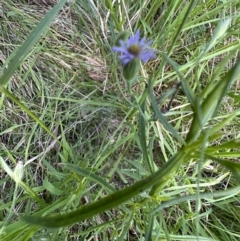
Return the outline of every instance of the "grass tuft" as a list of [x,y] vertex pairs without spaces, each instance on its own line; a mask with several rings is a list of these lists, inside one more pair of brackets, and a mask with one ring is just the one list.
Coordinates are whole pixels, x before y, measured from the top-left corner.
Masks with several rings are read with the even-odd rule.
[[[188,1],[184,0],[168,1],[159,0],[121,1],[68,1],[64,0],[24,1],[9,0],[0,2],[0,59],[1,63],[0,78],[0,218],[0,240],[152,240],[198,240],[211,241],[216,240],[237,241],[240,237],[239,192],[240,171],[239,131],[238,124],[239,108],[239,4],[237,0],[221,1]],[[143,38],[153,39],[152,48],[156,50],[157,58],[137,67],[137,74],[131,83],[124,79],[125,70],[111,48],[118,40],[118,36],[133,35],[139,29]]]

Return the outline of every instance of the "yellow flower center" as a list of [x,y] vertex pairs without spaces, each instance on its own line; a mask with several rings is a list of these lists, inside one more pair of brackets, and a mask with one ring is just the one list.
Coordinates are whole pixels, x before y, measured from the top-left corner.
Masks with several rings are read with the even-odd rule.
[[136,44],[131,45],[128,49],[128,52],[133,55],[136,56],[138,56],[141,50],[139,46]]

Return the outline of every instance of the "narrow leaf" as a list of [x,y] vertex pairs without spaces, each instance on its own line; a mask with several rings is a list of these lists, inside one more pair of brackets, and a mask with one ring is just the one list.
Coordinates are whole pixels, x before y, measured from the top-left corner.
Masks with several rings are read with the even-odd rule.
[[162,124],[166,129],[168,131],[182,143],[184,143],[184,141],[183,139],[167,120],[164,116],[160,111],[155,98],[153,92],[152,80],[150,80],[149,85],[149,95],[152,107],[153,107],[154,112],[156,116]]
[[238,181],[240,184],[240,163],[234,162],[229,160],[225,160],[218,158],[215,157],[211,155],[206,155],[207,158],[208,156],[208,158],[217,162],[221,165],[225,167],[232,172],[235,177]]
[[99,176],[95,174],[91,171],[89,171],[85,169],[80,167],[73,164],[67,163],[62,163],[63,166],[67,169],[73,172],[88,178],[89,179],[101,185],[109,191],[111,192],[111,193],[116,191],[116,189],[102,178]]
[[52,216],[50,217],[28,216],[21,217],[23,220],[28,223],[49,228],[54,228],[61,227],[74,224],[74,223],[82,221],[93,216],[110,209],[127,201],[133,197],[157,183],[164,182],[179,166],[182,161],[186,155],[185,151],[180,151],[180,152],[163,165],[161,169],[148,177],[122,190],[116,192],[105,197],[100,200],[90,204],[84,206],[79,209],[66,214]]
[[[138,124],[139,130],[139,137],[141,148],[143,155],[143,159],[147,162],[149,171],[151,172],[153,171],[151,166],[147,149],[146,132],[146,122],[144,117],[143,117],[145,110],[145,108],[146,98],[141,105],[141,113],[139,110],[139,120]],[[144,90],[147,91],[147,88]]]
[[23,110],[34,120],[47,132],[61,145],[61,144],[58,140],[56,136],[52,133],[40,119],[32,112],[23,104],[12,94],[5,88],[0,86],[0,88],[1,92],[2,92],[14,102],[19,106],[20,106],[22,110]]
[[40,37],[48,27],[50,23],[54,18],[59,11],[64,5],[67,1],[68,0],[61,0],[56,6],[52,8],[52,9],[41,21],[36,28],[32,31],[28,37],[19,49],[16,54],[10,62],[8,67],[0,79],[0,85],[4,86],[9,80],[14,73],[16,69],[20,66],[21,63],[27,55],[30,50],[38,40]]
[[162,54],[166,61],[170,64],[177,74],[178,75],[181,82],[181,84],[182,88],[192,107],[193,107],[195,102],[193,93],[188,83],[185,78],[180,71],[179,65],[174,61],[167,56],[168,55],[164,53]]
[[165,208],[184,202],[191,200],[196,200],[197,198],[204,199],[208,200],[209,199],[213,202],[212,200],[215,198],[225,197],[229,195],[230,196],[237,195],[240,191],[240,187],[236,187],[234,188],[230,188],[226,190],[221,191],[211,192],[200,193],[193,195],[188,195],[180,197],[181,196],[172,199],[172,200],[164,202],[156,208],[151,212],[151,215],[155,214],[159,212]]
[[[43,207],[46,206],[46,205],[40,197],[28,186],[22,181],[19,181],[18,184],[20,186],[24,189],[26,193],[27,193],[34,199]],[[0,157],[0,164],[7,173],[13,180],[14,178],[14,174],[10,167],[7,164],[1,156]]]
[[[223,97],[226,93],[227,90],[229,86],[230,85],[240,77],[240,61],[238,61],[235,66],[228,71],[225,75],[219,82],[216,87],[209,94],[200,107],[200,112],[202,113],[195,113],[191,127],[189,132],[187,136],[187,142],[191,142],[197,139],[199,136],[201,132],[202,128],[211,117],[215,114],[221,103]],[[196,110],[199,108],[195,108]]]

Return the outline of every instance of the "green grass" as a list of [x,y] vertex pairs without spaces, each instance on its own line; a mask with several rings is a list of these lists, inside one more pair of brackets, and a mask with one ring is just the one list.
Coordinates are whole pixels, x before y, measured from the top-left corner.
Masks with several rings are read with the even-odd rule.
[[[162,241],[202,240],[240,241],[239,188],[240,177],[239,122],[239,73],[240,63],[238,57],[239,43],[240,1],[188,1],[184,0],[168,1],[157,0],[137,1],[68,1],[62,1],[53,8],[57,1],[10,1],[0,2],[0,58],[1,62],[0,81],[0,176],[0,240],[143,240]],[[153,40],[153,48],[157,50],[157,59],[142,65],[135,81],[130,85],[123,77],[123,67],[111,49],[120,33],[125,30],[133,34],[139,28],[141,35]],[[174,97],[170,110],[165,113],[176,85],[180,81],[182,86]],[[24,163],[24,178],[19,171],[19,160]]]

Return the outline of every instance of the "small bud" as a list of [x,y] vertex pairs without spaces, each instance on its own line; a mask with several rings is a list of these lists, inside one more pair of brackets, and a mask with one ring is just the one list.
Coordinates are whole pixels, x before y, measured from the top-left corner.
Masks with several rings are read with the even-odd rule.
[[215,31],[214,32],[213,37],[217,40],[224,36],[226,33],[231,23],[231,19],[229,18],[225,19],[222,19],[219,23]]
[[17,164],[17,165],[14,170],[13,175],[13,179],[14,179],[16,183],[18,183],[23,179],[24,175],[24,166],[22,161],[19,161]]
[[135,78],[139,70],[140,66],[140,60],[137,58],[135,58],[123,67],[123,75],[126,81],[130,81],[134,79],[134,76]]

